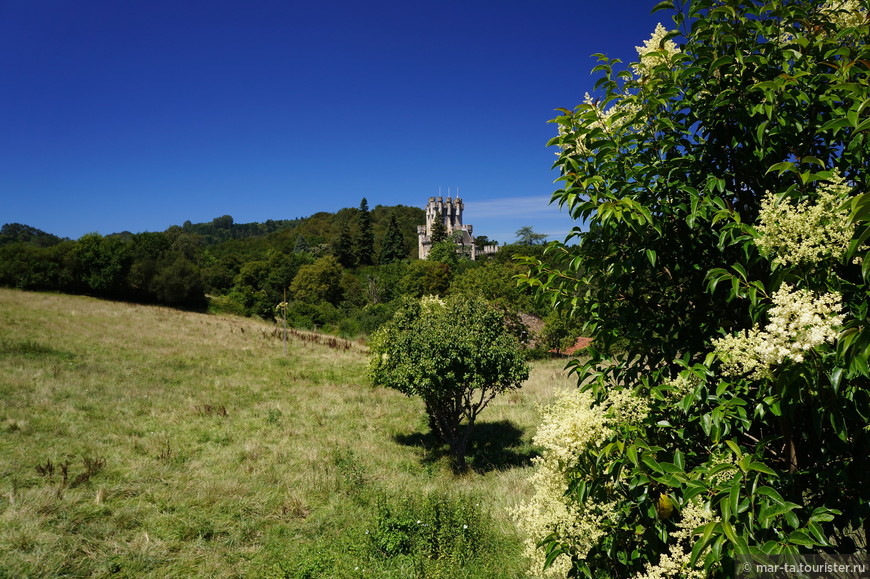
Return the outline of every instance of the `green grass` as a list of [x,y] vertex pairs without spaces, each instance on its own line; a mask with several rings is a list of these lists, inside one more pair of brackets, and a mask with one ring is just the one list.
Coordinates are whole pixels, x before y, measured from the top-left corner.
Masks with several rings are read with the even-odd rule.
[[442,448],[428,435],[420,401],[368,386],[365,376],[366,353],[360,344],[339,350],[295,334],[285,356],[273,326],[248,319],[199,314],[85,298],[0,290],[0,577],[91,576],[158,577],[520,577],[524,571],[520,540],[505,510],[531,493],[525,482],[539,403],[548,401],[555,386],[568,382],[558,362],[538,363],[525,388],[494,401],[481,417],[469,460],[475,471],[456,477]]

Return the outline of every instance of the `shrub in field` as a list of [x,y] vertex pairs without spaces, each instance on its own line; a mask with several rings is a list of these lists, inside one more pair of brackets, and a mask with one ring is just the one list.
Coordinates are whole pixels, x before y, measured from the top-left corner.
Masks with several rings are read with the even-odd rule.
[[441,300],[433,297],[409,301],[373,336],[370,346],[372,354],[370,373],[373,384],[393,388],[409,396],[418,396],[423,399],[434,432],[448,444],[456,466],[460,471],[466,468],[465,453],[477,416],[495,396],[505,391],[518,388],[528,376],[528,369],[519,344],[506,328],[504,316],[482,299],[456,296]]
[[372,553],[388,557],[400,555],[412,555],[419,558],[444,560],[459,563],[472,558],[487,546],[480,536],[491,531],[488,516],[470,498],[455,498],[445,495],[432,494],[422,499],[406,500],[398,504],[392,504],[386,499],[380,500],[369,536]]
[[[618,63],[601,56],[595,95],[557,117],[561,189],[553,197],[585,226],[575,228],[578,245],[550,244],[549,264],[531,259],[527,281],[555,304],[583,321],[594,340],[588,361],[575,364],[581,391],[561,397],[547,413],[537,441],[544,449],[533,479],[536,495],[516,511],[537,562],[533,572],[571,573],[576,576],[729,576],[737,556],[866,550],[870,503],[867,496],[870,404],[867,241],[870,236],[870,179],[867,135],[870,128],[870,25],[867,1],[693,0],[656,6],[674,13],[675,32],[660,26],[638,51],[639,61],[618,71]],[[620,419],[617,408],[632,399],[645,402]]]

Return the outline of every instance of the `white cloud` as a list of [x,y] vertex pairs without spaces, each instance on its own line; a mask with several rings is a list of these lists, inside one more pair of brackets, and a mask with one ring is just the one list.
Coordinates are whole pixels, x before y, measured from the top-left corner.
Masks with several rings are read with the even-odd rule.
[[554,217],[563,213],[557,205],[550,205],[550,195],[539,195],[535,196],[501,198],[482,201],[464,201],[465,213],[470,216],[484,216],[489,218],[498,217]]

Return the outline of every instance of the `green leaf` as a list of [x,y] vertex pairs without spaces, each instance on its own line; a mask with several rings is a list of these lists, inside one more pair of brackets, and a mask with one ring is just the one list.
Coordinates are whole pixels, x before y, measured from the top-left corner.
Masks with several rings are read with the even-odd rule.
[[797,172],[793,162],[784,161],[784,162],[777,163],[769,167],[766,173],[768,174],[774,171],[778,171],[777,176],[781,176],[786,171]]
[[684,488],[683,495],[684,501],[689,501],[694,497],[703,494],[707,493],[707,486],[702,482],[694,480],[687,482]]
[[767,474],[775,476],[778,474],[775,471],[764,464],[760,462],[755,461],[751,461],[748,465],[748,470],[753,470]]
[[[799,527],[800,523],[798,518],[796,514],[791,510],[789,510],[785,512],[784,511],[783,515],[785,519],[790,526],[795,529]],[[790,503],[794,505],[794,508],[801,508],[797,505]]]
[[734,441],[729,439],[730,440],[725,440],[726,445],[729,447],[736,456],[738,460],[742,458],[743,454],[738,445]]
[[733,56],[726,54],[719,57],[710,65],[709,71],[711,74],[717,69],[723,66],[734,63],[735,60]]
[[561,555],[566,553],[565,549],[561,545],[554,541],[547,546],[546,556],[543,568],[545,570],[551,567],[556,558]]
[[835,510],[824,507],[817,507],[812,513],[809,520],[811,521],[829,522],[833,520],[835,515],[840,513],[840,511]]
[[662,10],[675,11],[675,9],[672,1],[666,0],[655,5],[651,11],[651,14]]
[[744,267],[740,263],[736,263],[731,266],[733,270],[737,272],[740,276],[743,281],[747,280],[748,275]]
[[730,522],[724,518],[723,518],[721,522],[723,531],[729,540],[734,544],[738,544],[738,539],[734,529]]
[[798,527],[797,518],[792,511],[801,507],[794,503],[786,502],[781,505],[767,505],[760,510],[759,515],[759,521],[766,526],[776,517],[780,515],[784,515],[789,524],[794,528]]
[[736,478],[730,489],[729,494],[729,498],[730,508],[731,512],[736,514],[738,511],[738,506],[740,497],[741,485],[741,481],[742,482],[740,478]]
[[791,543],[803,546],[811,547],[816,545],[816,542],[812,540],[808,533],[802,530],[798,529],[798,530],[793,531],[788,535],[788,539]]
[[765,135],[767,129],[768,121],[764,121],[758,124],[756,131],[756,139],[759,144],[763,144]]
[[664,471],[660,464],[650,454],[644,453],[641,457],[641,461],[653,471],[660,474],[664,473]]
[[780,505],[784,505],[786,503],[785,499],[781,496],[779,492],[772,488],[768,486],[763,486],[755,489],[755,494],[766,496],[770,498]]
[[633,443],[626,448],[626,453],[633,464],[636,468],[639,465],[638,460],[638,455],[637,457],[638,449]]
[[717,529],[721,529],[721,523],[715,522],[709,522],[704,527],[699,538],[696,542],[693,548],[690,559],[690,566],[694,566],[698,560],[701,554],[707,547],[714,533]]
[[710,436],[712,428],[712,418],[710,414],[703,414],[700,419],[700,424],[706,436]]
[[805,156],[801,158],[801,164],[814,164],[819,166],[824,169],[825,165],[823,161],[822,161],[816,157],[810,156]]
[[657,256],[655,250],[651,249],[647,249],[645,250],[647,258],[652,266],[655,267],[656,263],[656,258]]
[[822,528],[818,523],[814,521],[810,521],[807,526],[814,539],[816,544],[823,546],[830,546],[830,543],[827,538]]

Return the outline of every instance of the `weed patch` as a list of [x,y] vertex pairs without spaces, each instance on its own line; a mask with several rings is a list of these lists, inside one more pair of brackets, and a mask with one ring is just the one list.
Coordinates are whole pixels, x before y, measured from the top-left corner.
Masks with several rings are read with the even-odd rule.
[[62,462],[56,464],[49,459],[35,465],[36,472],[50,483],[53,483],[56,472],[59,479],[60,488],[75,488],[86,483],[94,476],[104,469],[106,464],[106,459],[103,457],[97,457],[83,456],[81,459],[81,467],[77,473],[71,458],[68,458]]
[[374,516],[368,521],[364,534],[364,566],[375,570],[382,561],[393,562],[396,566],[410,570],[418,577],[447,576],[461,569],[476,569],[481,575],[494,577],[508,570],[509,565],[500,570],[491,564],[498,558],[503,539],[497,522],[481,500],[473,495],[439,491],[433,491],[419,496],[397,498],[381,495],[376,503]]

